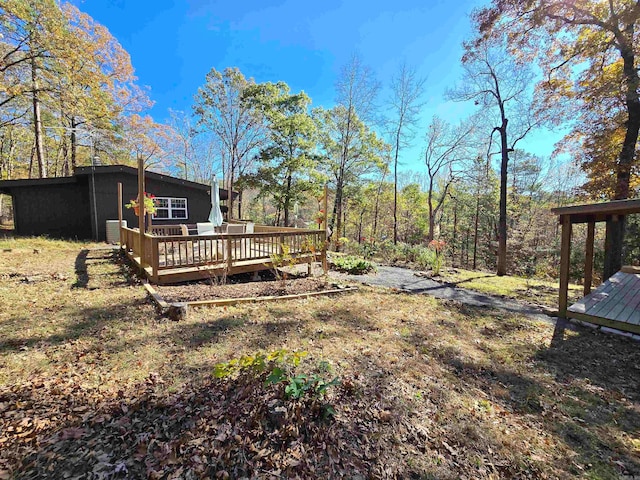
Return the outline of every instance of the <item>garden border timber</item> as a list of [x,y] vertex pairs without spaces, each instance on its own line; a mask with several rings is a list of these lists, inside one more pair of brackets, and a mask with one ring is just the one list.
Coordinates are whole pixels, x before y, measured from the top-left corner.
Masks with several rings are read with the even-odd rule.
[[283,300],[290,300],[317,296],[328,295],[358,291],[360,289],[356,286],[345,286],[330,290],[303,293],[278,296],[246,297],[206,300],[180,302],[174,302],[170,303],[165,300],[160,294],[146,279],[143,283],[145,288],[159,308],[164,311],[170,307],[174,303],[178,303],[185,304],[189,306],[195,306],[208,307],[233,305],[239,303],[264,302]]
[[[600,203],[551,208],[552,213],[558,215],[562,230],[561,241],[560,279],[558,316],[562,318],[574,318],[607,327],[611,327],[611,320],[605,317],[607,313],[602,311],[602,315],[588,315],[578,312],[572,312],[568,305],[568,289],[572,231],[573,224],[580,223],[588,223],[588,228],[585,249],[584,274],[584,297],[591,294],[595,230],[595,222],[606,222],[605,250],[621,251],[620,245],[613,245],[611,233],[617,223],[623,221],[626,215],[640,213],[640,199],[627,199]],[[625,331],[638,332],[636,325],[629,325],[625,322],[616,322],[615,328]],[[637,274],[636,267],[619,267],[605,277],[613,275],[619,270],[624,273]],[[621,259],[617,259],[618,264]]]

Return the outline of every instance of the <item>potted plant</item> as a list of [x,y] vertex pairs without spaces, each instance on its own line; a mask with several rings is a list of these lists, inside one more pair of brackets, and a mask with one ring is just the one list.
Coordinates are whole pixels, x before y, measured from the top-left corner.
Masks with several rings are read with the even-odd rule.
[[[143,215],[148,214],[152,214],[152,215],[156,213],[155,196],[144,192],[143,201]],[[133,208],[136,216],[140,216],[140,202],[138,197],[134,198],[136,199],[131,199],[129,203],[125,204],[125,207],[129,209]]]

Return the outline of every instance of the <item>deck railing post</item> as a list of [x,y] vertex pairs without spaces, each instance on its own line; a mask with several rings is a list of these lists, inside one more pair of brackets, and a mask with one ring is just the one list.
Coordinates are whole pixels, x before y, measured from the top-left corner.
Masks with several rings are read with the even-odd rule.
[[570,262],[572,228],[571,219],[569,215],[561,215],[562,231],[561,243],[560,276],[559,301],[559,318],[566,318],[567,312],[568,289]]
[[227,263],[228,273],[230,274],[232,270],[233,263],[232,252],[232,241],[228,236],[226,240],[227,246],[226,244],[227,258]]
[[593,268],[594,247],[595,227],[595,221],[589,221],[588,226],[585,253],[584,289],[584,296],[586,296],[591,292]]
[[325,230],[320,236],[320,237],[322,244],[322,262],[323,270],[325,275],[328,274],[327,250],[327,231]]
[[152,280],[157,283],[158,281],[159,259],[159,237],[153,237],[152,240],[151,256],[152,268]]

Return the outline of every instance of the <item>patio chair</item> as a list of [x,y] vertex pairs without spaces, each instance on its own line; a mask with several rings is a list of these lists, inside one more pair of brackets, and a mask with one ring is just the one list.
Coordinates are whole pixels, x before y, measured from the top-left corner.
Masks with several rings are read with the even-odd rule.
[[197,234],[200,235],[214,235],[217,233],[214,228],[213,224],[210,222],[204,222],[202,223],[198,223],[196,224],[197,228]]
[[227,227],[227,233],[230,234],[234,234],[245,233],[245,225],[243,224],[229,224]]

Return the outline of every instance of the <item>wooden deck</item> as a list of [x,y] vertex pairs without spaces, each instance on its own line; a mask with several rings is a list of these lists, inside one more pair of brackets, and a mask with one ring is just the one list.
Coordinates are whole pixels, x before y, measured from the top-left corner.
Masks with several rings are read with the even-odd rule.
[[122,247],[129,258],[143,270],[150,281],[160,284],[166,284],[224,276],[270,269],[274,268],[274,256],[286,254],[285,264],[310,263],[321,260],[326,265],[326,235],[324,230],[308,230],[278,227],[257,226],[255,233],[220,234],[212,235],[187,235],[175,234],[181,231],[180,227],[163,229],[163,235],[144,234],[142,249],[139,230],[121,227],[121,239]]
[[595,290],[567,309],[567,317],[576,319],[629,332],[640,333],[640,273],[628,273],[624,270],[615,274]]

